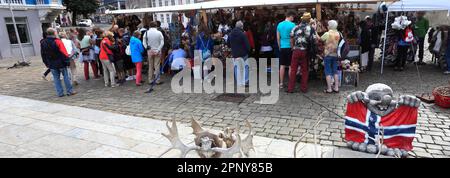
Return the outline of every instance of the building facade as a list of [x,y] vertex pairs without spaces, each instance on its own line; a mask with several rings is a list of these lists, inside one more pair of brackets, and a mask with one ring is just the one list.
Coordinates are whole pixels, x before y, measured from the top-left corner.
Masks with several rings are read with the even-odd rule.
[[[178,5],[190,4],[203,2],[208,1],[212,1],[210,0],[127,0],[126,4],[126,8],[129,9],[145,8],[152,7],[160,7]],[[161,26],[164,28],[168,28],[169,24],[172,20],[172,17],[171,19],[173,13],[154,13],[156,14],[152,14],[154,19],[161,22]]]
[[[19,45],[19,39],[22,44],[25,56],[34,56],[40,54],[40,40],[42,39],[43,29],[50,27],[55,20],[64,9],[62,4],[62,0],[0,0],[0,40],[0,59],[15,57],[16,58],[21,56]],[[17,29],[20,37],[17,40],[10,9],[10,4],[14,13]]]

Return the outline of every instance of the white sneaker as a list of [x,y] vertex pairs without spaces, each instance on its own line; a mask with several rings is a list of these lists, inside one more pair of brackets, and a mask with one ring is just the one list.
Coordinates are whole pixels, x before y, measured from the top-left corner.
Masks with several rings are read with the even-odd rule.
[[130,81],[134,80],[133,76],[130,76],[126,78],[126,81]]
[[136,80],[136,75],[134,75],[132,76],[133,80]]
[[444,73],[445,75],[449,75],[450,73],[450,71],[445,71]]

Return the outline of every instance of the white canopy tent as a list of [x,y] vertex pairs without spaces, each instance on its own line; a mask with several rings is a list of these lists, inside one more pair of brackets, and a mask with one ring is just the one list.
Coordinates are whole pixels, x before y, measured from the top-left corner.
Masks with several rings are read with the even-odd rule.
[[[197,10],[218,9],[225,8],[248,7],[266,6],[287,5],[315,4],[330,3],[376,3],[384,0],[217,0],[215,1],[211,1],[199,3],[191,4],[180,5],[157,7],[147,8],[131,9],[108,11],[104,12],[107,14],[124,14],[147,13],[173,12],[192,10]],[[394,1],[392,0],[386,0],[389,1]]]
[[383,74],[385,57],[386,43],[387,29],[389,24],[388,23],[389,13],[392,12],[398,12],[403,11],[408,12],[408,11],[412,12],[423,11],[448,11],[448,16],[450,13],[450,0],[400,0],[391,4],[387,5],[388,9],[386,17],[385,31],[384,33],[385,39],[384,37],[383,52],[381,70],[381,74]]

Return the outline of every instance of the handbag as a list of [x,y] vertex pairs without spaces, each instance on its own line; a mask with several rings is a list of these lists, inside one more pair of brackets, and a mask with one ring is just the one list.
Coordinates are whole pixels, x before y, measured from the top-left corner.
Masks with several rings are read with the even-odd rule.
[[127,46],[125,51],[126,55],[131,56],[131,48],[129,44],[128,46]]
[[86,48],[81,49],[81,51],[82,55],[86,56],[90,55],[90,47]]

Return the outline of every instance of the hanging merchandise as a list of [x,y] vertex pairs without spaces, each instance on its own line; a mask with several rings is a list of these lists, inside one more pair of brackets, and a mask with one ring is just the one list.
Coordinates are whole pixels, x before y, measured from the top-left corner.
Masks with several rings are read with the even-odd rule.
[[393,29],[398,30],[403,30],[407,27],[413,22],[409,21],[407,16],[398,16],[400,17],[396,17],[394,23],[391,25]]

